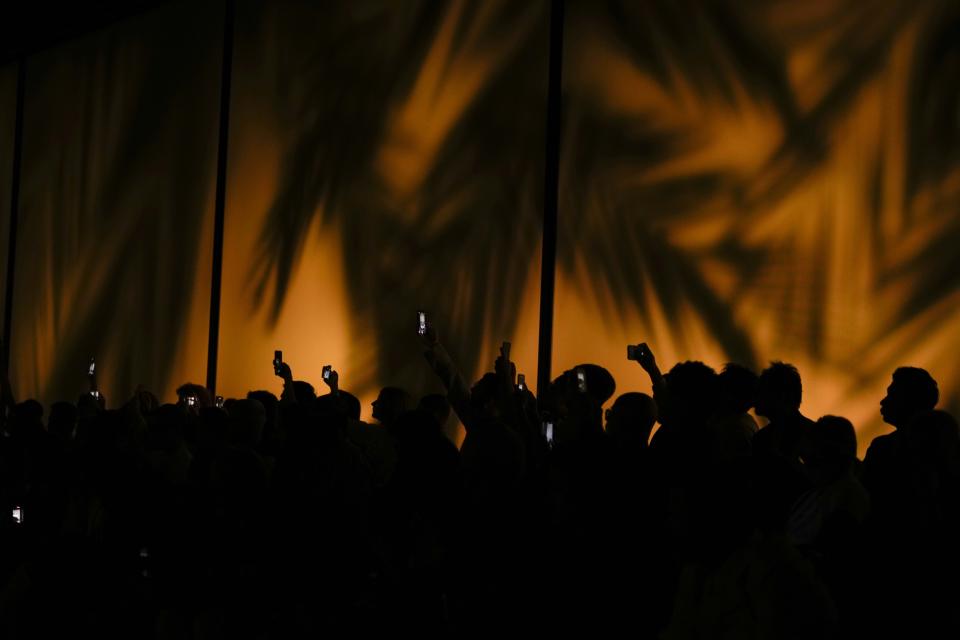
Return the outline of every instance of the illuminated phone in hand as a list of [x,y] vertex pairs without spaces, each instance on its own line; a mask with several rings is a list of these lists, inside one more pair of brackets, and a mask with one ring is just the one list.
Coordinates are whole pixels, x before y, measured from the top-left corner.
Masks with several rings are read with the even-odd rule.
[[417,311],[418,319],[418,334],[423,337],[426,333],[426,315],[424,311]]
[[518,374],[517,383],[518,390],[522,391],[526,391],[525,378],[524,374]]
[[324,381],[329,381],[332,369],[332,365],[325,365],[322,370],[322,376]]

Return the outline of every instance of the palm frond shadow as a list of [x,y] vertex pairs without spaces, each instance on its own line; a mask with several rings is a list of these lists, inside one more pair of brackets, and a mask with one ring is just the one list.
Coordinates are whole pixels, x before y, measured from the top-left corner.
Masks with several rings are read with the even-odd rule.
[[[176,13],[162,12],[134,29],[144,29],[147,41],[161,37],[167,29],[176,29],[182,36],[182,46],[169,50],[157,48],[144,55],[136,70],[140,86],[123,85],[131,77],[114,74],[126,39],[112,40],[110,32],[92,46],[82,42],[76,45],[78,66],[106,65],[102,85],[133,96],[131,101],[118,97],[125,118],[110,123],[110,128],[120,128],[107,139],[95,139],[90,124],[103,115],[90,108],[79,141],[83,154],[103,153],[102,180],[92,181],[80,203],[60,201],[60,218],[54,224],[66,229],[75,224],[80,231],[82,251],[92,251],[104,234],[124,233],[109,265],[99,265],[107,275],[98,288],[88,288],[72,308],[61,310],[71,318],[59,336],[55,359],[41,395],[49,399],[71,398],[83,385],[79,371],[90,356],[98,353],[111,369],[112,385],[104,390],[108,397],[124,398],[139,381],[159,391],[167,382],[175,364],[170,355],[183,342],[191,300],[197,276],[195,269],[200,251],[202,223],[214,169],[216,103],[219,51],[216,43],[209,43],[209,29],[217,23],[217,11],[208,10],[185,30]],[[54,234],[52,253],[60,259],[74,254],[76,237]],[[64,274],[76,271],[76,264],[53,263],[54,295],[59,295],[65,285]],[[70,211],[79,218],[71,221],[64,218]],[[195,104],[215,106],[197,111]],[[163,173],[156,170],[157,162],[164,167]],[[68,197],[56,191],[52,197]]]

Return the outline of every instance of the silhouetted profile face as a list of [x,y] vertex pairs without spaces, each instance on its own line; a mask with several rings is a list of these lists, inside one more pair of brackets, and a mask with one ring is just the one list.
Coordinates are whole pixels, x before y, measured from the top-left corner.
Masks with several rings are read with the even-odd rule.
[[880,413],[885,422],[899,428],[913,420],[917,415],[931,410],[935,407],[939,397],[938,385],[928,372],[922,369],[911,367],[901,367],[894,372],[891,383],[888,387],[885,397],[880,401]]

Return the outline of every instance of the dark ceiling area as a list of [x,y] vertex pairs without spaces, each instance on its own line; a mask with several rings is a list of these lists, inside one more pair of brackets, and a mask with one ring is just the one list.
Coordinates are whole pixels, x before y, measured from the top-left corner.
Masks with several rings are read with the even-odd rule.
[[113,1],[94,1],[71,4],[40,2],[28,2],[4,8],[0,24],[0,65],[17,60],[21,55],[29,55],[104,27],[114,22],[143,13],[163,4],[165,0],[133,0]]

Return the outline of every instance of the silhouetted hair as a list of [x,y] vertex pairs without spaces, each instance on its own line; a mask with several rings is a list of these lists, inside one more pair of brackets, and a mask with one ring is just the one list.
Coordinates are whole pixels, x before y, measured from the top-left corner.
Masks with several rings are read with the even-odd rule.
[[231,439],[233,443],[249,446],[253,449],[259,445],[266,421],[266,412],[264,407],[258,400],[252,399],[235,400],[230,409]]
[[42,404],[36,400],[32,399],[28,399],[15,405],[13,412],[14,417],[20,422],[34,424],[41,423],[44,411]]
[[268,423],[276,417],[277,408],[279,401],[277,397],[271,392],[264,390],[256,390],[247,393],[247,399],[255,400],[259,401],[264,408],[267,418]]
[[894,371],[892,378],[897,387],[898,394],[910,403],[906,408],[912,412],[930,411],[935,408],[939,400],[939,391],[937,383],[927,371],[921,368],[913,367],[900,367]]
[[792,408],[798,409],[802,401],[802,385],[799,372],[793,365],[775,360],[759,375],[759,388],[766,394],[774,393]]
[[568,372],[570,376],[575,376],[576,369],[583,369],[585,374],[587,389],[587,393],[595,399],[599,405],[603,405],[608,399],[612,397],[616,389],[616,384],[614,379],[607,369],[595,364],[579,364]]
[[649,431],[657,420],[657,409],[655,401],[647,394],[636,392],[627,392],[618,397],[611,408],[615,412],[627,422],[634,425],[639,429]]
[[340,390],[339,392],[338,399],[341,409],[347,417],[353,420],[359,420],[361,412],[361,404],[358,398],[352,394],[346,391]]
[[294,380],[293,385],[294,393],[298,403],[312,403],[317,398],[313,385],[306,381],[300,380]]
[[718,376],[712,368],[700,361],[686,361],[674,365],[668,373],[664,376],[669,394],[669,399],[671,415],[677,415],[681,413],[696,419],[701,419],[709,416],[715,410],[718,387]]
[[836,462],[852,462],[856,458],[857,442],[855,428],[849,420],[843,417],[831,415],[825,415],[818,419],[813,428],[812,433],[814,445],[817,449],[819,454],[825,461]]
[[213,403],[208,389],[201,385],[193,383],[185,383],[177,389],[178,398],[182,399],[186,396],[191,395],[197,398],[199,408],[210,407]]
[[734,363],[727,363],[718,377],[720,400],[724,409],[732,413],[744,413],[754,406],[759,382],[759,376],[747,367]]

